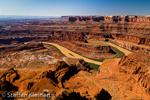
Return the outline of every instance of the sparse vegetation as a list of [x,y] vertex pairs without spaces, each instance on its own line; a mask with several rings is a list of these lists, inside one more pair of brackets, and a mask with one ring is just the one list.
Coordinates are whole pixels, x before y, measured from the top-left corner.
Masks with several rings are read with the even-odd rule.
[[[127,49],[120,46],[119,47],[131,52],[134,52]],[[116,45],[116,44],[111,42],[111,43],[117,46],[119,45]],[[108,42],[110,41],[105,41]]]
[[[106,59],[103,58],[99,59],[95,59],[87,57],[75,52],[77,54],[83,57],[96,61],[102,62]],[[44,44],[52,46],[62,53],[64,55],[58,48],[50,44],[44,43],[42,44]],[[65,48],[67,48],[61,45],[59,46],[61,46]],[[75,51],[69,50],[73,52]]]
[[57,47],[50,44],[44,43],[42,44],[47,45],[48,45],[55,48],[56,49],[60,52],[61,52]]
[[120,58],[124,56],[125,54],[116,48],[112,46],[111,45],[111,49],[115,52],[117,53],[115,57],[112,58]]
[[57,50],[62,54],[65,56],[67,56],[63,54],[57,47],[50,44],[44,43],[42,44],[47,45],[48,45],[55,48]]
[[101,66],[100,65],[88,62],[89,65],[91,66],[92,70],[97,71],[99,70],[97,69]]
[[97,59],[87,57],[82,55],[78,53],[77,54],[81,56],[95,61],[102,62],[106,59],[105,58]]
[[[116,48],[111,46],[111,48],[115,53],[116,51],[116,56],[112,58],[120,58],[124,56],[125,54]],[[87,57],[75,52],[77,54],[81,56],[95,61],[102,62],[106,59],[108,58],[106,58],[96,59]],[[60,52],[63,54],[58,48],[50,44],[44,43],[43,44],[49,45],[55,48]],[[71,56],[75,56],[73,55],[69,53]],[[63,45],[62,47],[64,47]],[[61,45],[60,44],[60,46],[61,46]],[[71,50],[70,49],[70,51],[71,51]],[[73,50],[73,52],[74,52],[74,51]]]
[[69,54],[74,57],[74,55],[70,53]]

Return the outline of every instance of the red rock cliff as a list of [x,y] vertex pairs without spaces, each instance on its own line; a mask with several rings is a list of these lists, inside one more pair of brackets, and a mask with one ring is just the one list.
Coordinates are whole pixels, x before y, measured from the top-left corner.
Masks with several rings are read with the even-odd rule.
[[74,22],[79,21],[77,22],[82,21],[95,21],[99,22],[99,21],[114,22],[150,22],[150,16],[134,16],[122,15],[118,16],[111,15],[107,16],[71,16],[67,17],[67,20],[66,21]]

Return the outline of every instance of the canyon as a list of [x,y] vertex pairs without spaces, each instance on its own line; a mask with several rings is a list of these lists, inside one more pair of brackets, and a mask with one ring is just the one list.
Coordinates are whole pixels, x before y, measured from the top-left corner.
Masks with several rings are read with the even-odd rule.
[[[4,93],[10,92],[14,94],[18,91],[22,93],[23,94],[27,94],[31,92],[38,93],[44,93],[44,91],[48,91],[51,95],[51,100],[54,100],[60,98],[69,100],[75,98],[73,99],[90,100],[88,99],[97,100],[107,100],[111,99],[116,100],[116,99],[129,100],[131,99],[136,100],[136,99],[143,100],[141,99],[148,100],[149,98],[149,61],[150,53],[145,51],[137,51],[121,58],[113,59],[109,59],[104,61],[98,71],[96,76],[91,76],[93,75],[89,72],[90,68],[90,67],[87,63],[80,59],[78,63],[73,63],[68,65],[66,62],[62,61],[58,61],[52,65],[52,66],[45,69],[40,67],[33,70],[25,70],[15,69],[11,68],[2,72],[0,77],[1,93],[6,92]],[[30,97],[25,99],[30,100]],[[7,87],[12,87],[8,89]],[[38,98],[39,100],[43,98]],[[140,58],[138,57],[141,56]]]
[[[87,40],[85,39],[90,39],[103,40],[112,39],[116,41],[119,40],[125,41],[137,44],[137,46],[131,45],[130,48],[126,48],[126,46],[122,46],[129,50],[134,51],[136,50],[132,50],[132,48],[136,48],[138,50],[143,48],[138,47],[139,44],[144,45],[150,45],[149,40],[150,42],[149,33],[150,31],[149,16],[110,16],[111,19],[116,18],[120,19],[123,18],[128,18],[129,21],[125,21],[121,22],[119,20],[115,21],[109,21],[111,20],[105,21],[107,20],[101,21],[97,21],[90,19],[90,21],[88,20],[84,20],[77,22],[72,22],[68,20],[67,20],[64,22],[48,22],[42,23],[32,24],[35,22],[25,23],[25,25],[17,26],[17,27],[13,25],[11,27],[9,30],[3,30],[0,32],[1,38],[6,37],[4,38],[9,38],[14,37],[12,38],[19,36],[26,38],[27,39],[22,39],[25,40],[32,38],[31,37],[37,40],[47,41],[51,41],[55,40],[72,42],[76,44],[74,41],[85,42],[86,44]],[[92,18],[98,18],[95,16],[88,16],[87,17]],[[109,42],[112,42],[118,45],[119,42],[116,43],[116,42],[110,40]],[[86,19],[86,17],[86,16],[81,16],[83,17],[80,19]],[[66,18],[68,19],[74,17],[72,16],[68,17]],[[135,21],[131,21],[131,18],[133,17]],[[103,16],[104,18],[105,19],[109,16]],[[76,17],[79,18],[81,17]]]
[[[150,61],[150,16],[139,16],[117,15],[110,15],[108,16],[63,16],[59,18],[50,20],[46,19],[46,21],[36,20],[31,20],[28,22],[1,22],[0,26],[4,26],[9,28],[1,28],[0,31],[0,94],[10,92],[13,94],[20,92],[23,94],[28,94],[32,92],[45,94],[50,93],[52,97],[46,98],[36,98],[38,100],[44,99],[47,100],[95,100],[149,100],[150,96],[150,75],[149,71]],[[26,100],[34,100],[34,98],[25,97]],[[13,97],[12,99],[22,99]],[[8,99],[7,97],[2,99]]]

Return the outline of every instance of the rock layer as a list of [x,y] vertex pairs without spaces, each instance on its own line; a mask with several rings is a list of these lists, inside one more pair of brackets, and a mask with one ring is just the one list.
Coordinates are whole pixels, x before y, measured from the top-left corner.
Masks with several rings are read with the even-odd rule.
[[88,45],[80,43],[66,42],[54,41],[54,42],[59,44],[69,49],[70,50],[82,55],[83,55],[90,58],[98,58],[96,59],[105,58],[109,58],[110,56],[114,56],[116,53],[112,50],[110,46],[106,44],[106,46],[102,45],[92,46],[94,45],[90,45],[86,44]]
[[117,16],[112,15],[108,16],[71,16],[67,17],[67,20],[66,21],[74,22],[79,21],[95,21],[99,22],[99,21],[114,22],[150,22],[150,16],[133,16],[123,15]]

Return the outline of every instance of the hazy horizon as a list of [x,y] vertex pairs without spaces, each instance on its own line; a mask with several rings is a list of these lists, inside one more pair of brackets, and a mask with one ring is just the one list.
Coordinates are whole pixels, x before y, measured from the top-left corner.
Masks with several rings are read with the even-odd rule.
[[1,4],[0,9],[0,15],[9,16],[53,16],[57,17],[64,16],[83,16],[90,15],[88,16],[99,15],[150,15],[150,12],[147,10],[150,9],[150,0],[0,0]]

